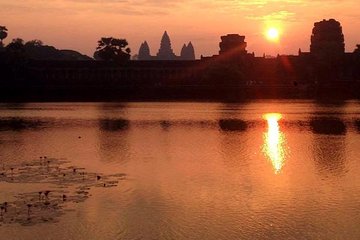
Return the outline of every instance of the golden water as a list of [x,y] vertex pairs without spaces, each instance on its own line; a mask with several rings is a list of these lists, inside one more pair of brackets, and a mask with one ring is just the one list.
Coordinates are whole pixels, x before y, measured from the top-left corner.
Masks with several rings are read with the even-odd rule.
[[[91,197],[84,202],[75,205],[74,210],[66,213],[55,223],[48,223],[25,226],[10,224],[0,226],[0,239],[168,239],[360,239],[360,131],[356,124],[360,117],[360,103],[355,101],[332,104],[322,104],[310,101],[259,101],[239,104],[207,103],[58,103],[4,104],[0,105],[0,163],[7,165],[23,161],[30,161],[44,155],[56,158],[66,158],[73,165],[86,168],[90,172],[109,174],[121,172],[127,174],[127,178],[114,188],[96,188],[91,190]],[[37,190],[40,186],[0,183],[0,201],[7,201],[18,193]],[[329,131],[322,134],[312,123],[312,119],[335,119],[347,129],[340,134]],[[246,130],[228,131],[219,128],[220,119],[237,119],[246,122]],[[128,125],[122,126],[123,119],[128,120]],[[10,124],[21,119],[22,124]]]

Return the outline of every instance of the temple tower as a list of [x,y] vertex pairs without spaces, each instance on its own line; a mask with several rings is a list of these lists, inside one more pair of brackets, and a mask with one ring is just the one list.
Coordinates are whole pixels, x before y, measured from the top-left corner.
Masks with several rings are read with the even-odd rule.
[[171,47],[171,43],[170,38],[167,33],[167,31],[165,31],[163,35],[161,40],[159,52],[157,54],[157,59],[160,60],[175,60],[176,58],[176,57]]
[[342,30],[341,23],[333,19],[325,20],[315,23],[312,31],[310,51],[313,55],[340,55],[344,54],[345,50],[344,36]]
[[246,54],[248,52],[246,51],[247,43],[243,40],[245,40],[245,36],[241,36],[238,34],[229,34],[225,36],[221,36],[221,40],[220,45],[219,43],[220,49],[219,53],[220,55],[227,54],[233,56]]
[[141,60],[150,60],[151,58],[149,45],[148,45],[147,41],[146,41],[142,43],[139,50],[138,59]]
[[314,67],[315,77],[317,81],[327,83],[331,81],[338,81],[343,78],[344,70],[345,45],[344,40],[344,36],[342,30],[341,24],[337,21],[333,19],[325,20],[315,23],[312,32],[310,50],[312,56],[314,61]]
[[181,51],[181,55],[180,56],[181,60],[195,60],[195,51],[193,46],[191,42],[190,41],[188,45],[184,44]]

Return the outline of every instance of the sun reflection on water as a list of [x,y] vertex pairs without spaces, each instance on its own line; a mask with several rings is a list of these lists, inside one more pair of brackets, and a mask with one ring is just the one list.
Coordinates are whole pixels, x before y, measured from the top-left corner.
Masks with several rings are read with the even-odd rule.
[[283,116],[279,113],[268,113],[263,115],[263,119],[267,120],[268,126],[268,131],[264,133],[264,144],[262,150],[264,154],[268,157],[272,164],[276,174],[280,173],[284,165],[286,152],[285,145],[286,140],[284,134],[280,130],[279,122]]

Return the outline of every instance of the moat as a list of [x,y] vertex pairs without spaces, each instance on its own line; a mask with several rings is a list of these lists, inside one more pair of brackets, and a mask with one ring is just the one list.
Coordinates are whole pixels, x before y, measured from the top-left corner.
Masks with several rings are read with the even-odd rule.
[[19,103],[0,105],[0,175],[0,204],[8,203],[7,210],[1,208],[0,239],[110,239],[334,239],[359,239],[360,235],[360,163],[360,101],[343,101],[330,104],[304,100],[260,100],[246,103],[166,103],[139,102],[119,103]]

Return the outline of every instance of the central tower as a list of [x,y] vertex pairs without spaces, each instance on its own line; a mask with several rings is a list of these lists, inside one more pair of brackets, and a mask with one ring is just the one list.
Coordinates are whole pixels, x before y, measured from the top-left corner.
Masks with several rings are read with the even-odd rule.
[[167,33],[167,31],[165,31],[163,35],[161,40],[159,52],[158,51],[157,56],[158,60],[175,60],[176,58],[176,57],[171,47],[171,43],[170,38]]

